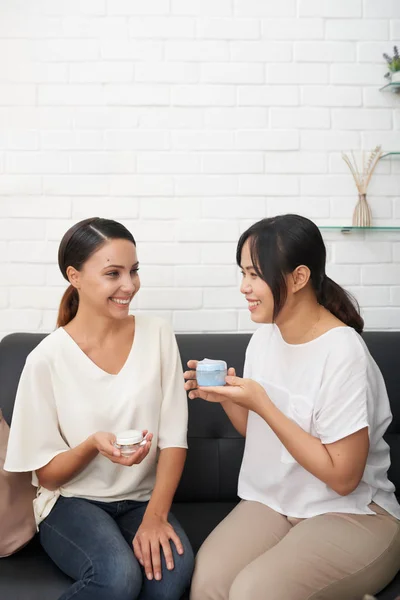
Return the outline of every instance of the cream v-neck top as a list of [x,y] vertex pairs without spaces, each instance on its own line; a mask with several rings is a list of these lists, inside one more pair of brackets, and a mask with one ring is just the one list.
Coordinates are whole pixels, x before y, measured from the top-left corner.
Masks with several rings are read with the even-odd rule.
[[322,444],[331,444],[363,428],[368,427],[370,446],[364,473],[358,487],[349,495],[341,496],[323,482],[302,467],[288,451],[265,421],[256,413],[249,411],[244,456],[240,473],[238,494],[241,498],[260,502],[285,515],[301,518],[332,512],[360,514],[374,514],[368,506],[372,501],[400,519],[400,508],[394,494],[395,487],[388,479],[387,472],[390,465],[389,448],[383,437],[392,417],[383,377],[361,337],[350,327],[335,328],[307,343],[295,345],[286,343],[276,324],[261,326],[252,337],[246,352],[245,376],[258,381],[265,389],[273,403],[302,429],[321,440]]
[[[96,365],[81,349],[63,328],[59,328],[44,339],[28,356],[18,386],[8,445],[8,449],[4,468],[9,471],[34,471],[49,463],[56,455],[75,447],[97,431],[116,432],[129,429],[147,429],[154,434],[150,453],[141,464],[128,467],[115,464],[100,454],[78,475],[53,493],[40,487],[34,505],[37,523],[47,516],[59,495],[67,497],[78,497],[107,502],[127,499],[145,501],[149,499],[155,482],[157,451],[170,447],[187,448],[187,401],[180,358],[175,337],[168,323],[159,318],[138,314],[136,318],[134,342],[126,361],[118,375],[109,374]],[[33,472],[33,485],[39,484]]]

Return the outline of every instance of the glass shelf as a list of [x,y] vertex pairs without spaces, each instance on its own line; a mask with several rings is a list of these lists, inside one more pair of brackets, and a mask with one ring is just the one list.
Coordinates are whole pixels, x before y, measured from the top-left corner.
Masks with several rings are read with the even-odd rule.
[[380,88],[380,91],[387,91],[395,93],[400,91],[400,82],[393,82],[389,83]]
[[370,231],[400,231],[400,226],[372,226],[368,227],[348,226],[319,226],[319,230],[335,231],[339,231],[343,233],[359,232]]
[[385,152],[385,154],[382,154],[382,155],[379,160],[382,160],[382,158],[386,158],[386,156],[400,156],[400,152]]

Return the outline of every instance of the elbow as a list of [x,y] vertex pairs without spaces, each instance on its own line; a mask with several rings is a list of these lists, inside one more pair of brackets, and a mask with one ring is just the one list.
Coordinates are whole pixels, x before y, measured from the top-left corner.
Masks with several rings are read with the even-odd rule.
[[334,482],[330,487],[338,494],[341,496],[347,496],[351,494],[358,486],[360,482],[359,478],[355,479],[347,478],[349,479]]
[[50,481],[44,478],[39,478],[39,485],[44,488],[50,491],[55,491],[59,486],[53,482]]
[[51,480],[51,478],[44,476],[46,475],[40,472],[41,471],[36,471],[36,477],[37,475],[39,485],[44,488],[50,491],[54,491],[58,489],[59,485],[55,481]]

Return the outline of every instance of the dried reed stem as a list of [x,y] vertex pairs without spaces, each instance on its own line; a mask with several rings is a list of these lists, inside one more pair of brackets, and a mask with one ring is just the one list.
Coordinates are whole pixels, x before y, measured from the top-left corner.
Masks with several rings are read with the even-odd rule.
[[359,194],[366,194],[371,177],[382,154],[381,146],[377,146],[373,151],[369,153],[367,161],[365,161],[364,151],[362,154],[362,170],[360,171],[355,157],[353,151],[350,152],[350,157],[346,154],[342,152],[342,157],[348,166],[355,182]]

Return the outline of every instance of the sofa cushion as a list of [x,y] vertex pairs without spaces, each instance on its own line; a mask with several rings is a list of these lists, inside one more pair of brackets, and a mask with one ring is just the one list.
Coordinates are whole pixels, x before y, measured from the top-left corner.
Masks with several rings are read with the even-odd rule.
[[[0,560],[0,598],[16,600],[55,600],[72,584],[72,580],[61,572],[46,554],[39,543],[38,535],[27,546],[16,554]],[[187,534],[196,553],[205,538],[232,509],[236,503],[206,502],[190,503],[175,503],[172,509],[174,514],[179,520]]]
[[[234,429],[220,406],[196,400],[189,403],[189,450],[184,472],[177,494],[173,510],[187,532],[195,551],[208,534],[233,507],[236,501],[236,486],[243,448],[243,439]],[[0,597],[16,600],[54,600],[69,586],[70,580],[62,574],[44,553],[36,539],[14,556],[0,559]],[[391,447],[392,465],[388,476],[400,490],[400,379],[398,369],[398,354],[400,346],[400,332],[366,332],[364,338],[385,379],[394,418],[386,438]],[[209,357],[223,359],[236,368],[238,376],[242,374],[245,350],[251,335],[236,334],[179,334],[177,338],[184,368],[188,359]],[[18,381],[27,355],[45,335],[18,333],[5,337],[0,344],[0,407],[4,409],[5,418],[10,422]],[[388,587],[376,596],[380,600],[392,600],[400,594],[400,575]]]

